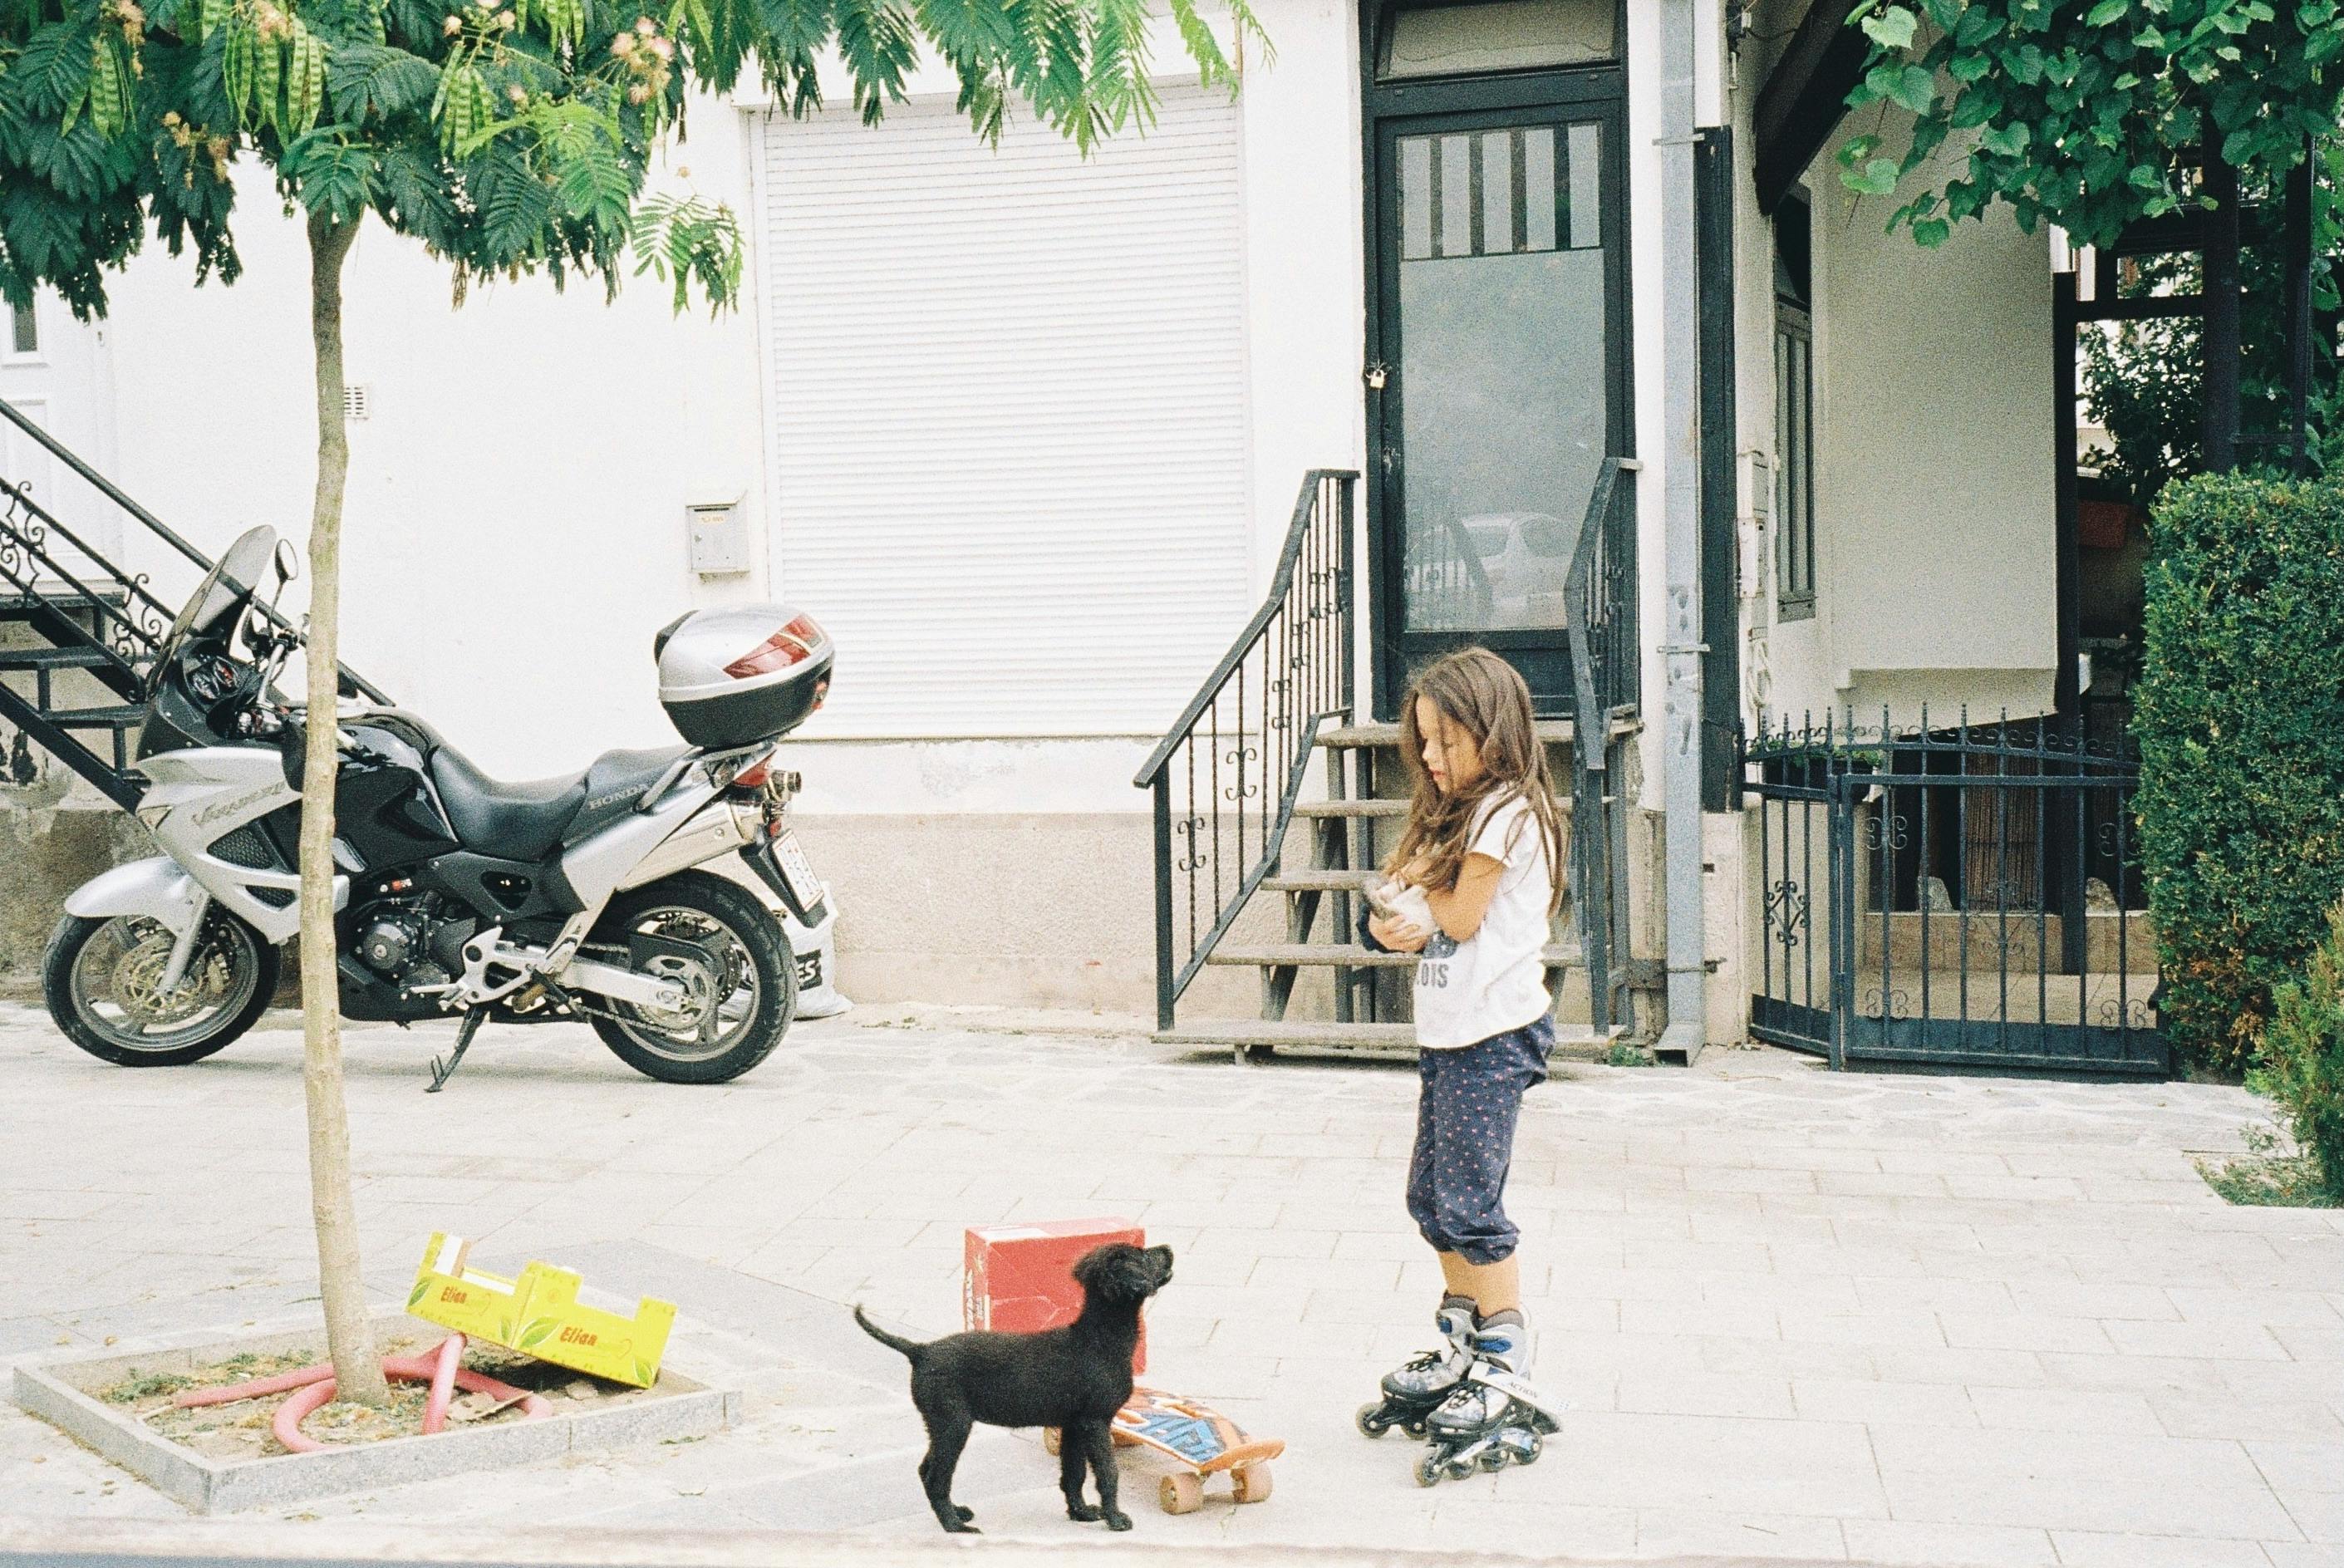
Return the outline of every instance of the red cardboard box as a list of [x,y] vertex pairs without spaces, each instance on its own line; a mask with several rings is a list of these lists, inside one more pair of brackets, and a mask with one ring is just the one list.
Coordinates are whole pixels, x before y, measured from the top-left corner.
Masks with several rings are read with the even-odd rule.
[[[1071,1323],[1080,1313],[1085,1292],[1070,1273],[1073,1264],[1092,1249],[1116,1241],[1145,1246],[1143,1228],[1130,1221],[1114,1218],[969,1228],[965,1232],[964,1303],[965,1328],[1027,1333]],[[1134,1375],[1145,1371],[1146,1342],[1144,1316],[1134,1356]]]

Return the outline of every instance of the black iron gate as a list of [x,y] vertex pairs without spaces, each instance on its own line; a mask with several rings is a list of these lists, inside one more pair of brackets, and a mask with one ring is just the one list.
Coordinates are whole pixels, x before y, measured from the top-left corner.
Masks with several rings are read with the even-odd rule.
[[1753,902],[1761,941],[1752,996],[1751,1032],[1762,1039],[1827,1056],[1833,1065],[2166,1077],[2171,1057],[2151,1009],[2157,976],[2130,804],[2139,766],[2128,747],[2095,742],[2067,723],[2041,718],[1932,729],[1925,710],[1919,724],[1763,729],[1741,745],[1741,787],[1755,806]]

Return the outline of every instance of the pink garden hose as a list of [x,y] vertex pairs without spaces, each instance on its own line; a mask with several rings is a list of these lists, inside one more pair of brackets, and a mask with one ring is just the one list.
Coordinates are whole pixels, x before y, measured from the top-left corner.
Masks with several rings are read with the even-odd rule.
[[[176,1397],[174,1405],[183,1408],[212,1405],[291,1391],[272,1417],[271,1430],[280,1444],[291,1452],[316,1452],[343,1446],[313,1440],[300,1431],[300,1421],[332,1401],[337,1391],[330,1364],[321,1364],[235,1385],[187,1391]],[[465,1337],[456,1333],[428,1356],[383,1358],[385,1376],[431,1384],[423,1421],[424,1433],[441,1431],[454,1389],[484,1393],[501,1401],[519,1401],[525,1420],[541,1419],[552,1413],[551,1406],[540,1397],[460,1366]]]

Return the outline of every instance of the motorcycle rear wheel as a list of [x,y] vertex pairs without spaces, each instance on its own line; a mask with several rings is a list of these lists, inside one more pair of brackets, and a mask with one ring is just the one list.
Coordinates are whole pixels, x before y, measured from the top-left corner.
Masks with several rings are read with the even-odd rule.
[[125,1067],[187,1065],[216,1053],[247,1032],[272,1000],[278,981],[279,953],[235,916],[214,911],[208,917],[179,987],[167,996],[154,991],[173,945],[172,935],[157,922],[142,916],[65,917],[55,929],[44,956],[44,997],[55,1023],[76,1046],[103,1060]]
[[614,1055],[643,1074],[664,1082],[707,1084],[727,1082],[753,1068],[779,1044],[795,1017],[798,996],[795,963],[779,922],[754,895],[732,882],[705,871],[687,870],[617,895],[595,928],[591,943],[623,953],[630,936],[639,933],[692,943],[709,953],[705,966],[655,956],[644,972],[676,980],[692,993],[691,1013],[669,1015],[626,1002],[600,997],[590,1022]]

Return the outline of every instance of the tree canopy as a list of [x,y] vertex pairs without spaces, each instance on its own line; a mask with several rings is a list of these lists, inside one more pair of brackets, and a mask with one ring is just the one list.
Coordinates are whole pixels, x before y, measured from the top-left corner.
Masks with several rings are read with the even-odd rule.
[[[994,136],[1019,102],[1083,146],[1152,116],[1147,0],[0,0],[0,294],[20,307],[46,284],[84,316],[104,310],[106,274],[135,253],[150,228],[176,255],[192,252],[199,277],[236,278],[234,164],[256,156],[273,171],[287,205],[340,222],[369,212],[450,264],[457,285],[490,275],[594,276],[615,288],[631,246],[637,266],[721,303],[737,282],[739,241],[730,212],[687,196],[643,198],[649,161],[662,133],[681,127],[690,85],[729,92],[753,72],[793,114],[821,106],[820,63],[834,55],[866,121],[899,100],[924,46],[956,71],[961,107],[979,132]],[[1167,0],[1203,80],[1228,84],[1234,72],[1193,0]],[[1232,12],[1241,31],[1258,31],[1241,0]]]
[[1958,133],[1975,132],[1966,159],[1909,197],[1890,217],[1926,247],[1943,243],[1953,224],[2006,202],[2025,230],[2048,220],[2086,244],[2109,244],[2128,223],[2197,205],[2199,149],[2212,145],[2250,189],[2268,186],[2305,157],[2308,141],[2336,139],[2344,96],[2344,5],[2323,0],[1864,0],[1852,17],[1872,41],[1868,71],[1847,100],[1853,108],[1893,105],[1914,116],[1910,144],[1893,157],[1878,128],[1854,136],[1840,151],[1844,182],[1865,195],[1890,196]]

